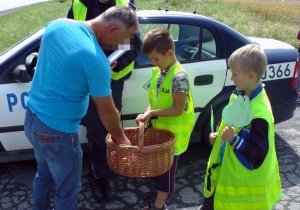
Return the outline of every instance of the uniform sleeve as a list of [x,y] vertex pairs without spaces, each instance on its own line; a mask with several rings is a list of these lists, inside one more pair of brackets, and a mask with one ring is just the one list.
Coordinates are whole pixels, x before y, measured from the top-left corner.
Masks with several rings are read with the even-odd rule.
[[255,169],[259,167],[263,162],[268,152],[269,147],[268,132],[268,123],[263,119],[257,118],[259,119],[254,119],[251,123],[251,128],[242,130],[235,136],[233,140],[230,144],[234,146],[234,150],[237,156],[241,161],[243,165],[250,169]]
[[108,61],[104,61],[99,63],[88,69],[86,74],[87,76],[87,81],[91,96],[101,97],[105,97],[110,95],[111,93],[111,85],[110,87],[111,79],[111,71],[110,66]]
[[139,33],[135,33],[132,41],[133,43],[132,50],[130,50],[128,51],[117,60],[117,65],[114,70],[115,72],[119,72],[120,71],[126,67],[133,61],[135,60],[139,53],[141,49],[142,41],[141,41]]
[[73,8],[73,0],[70,8],[67,14],[67,18],[72,19],[74,19]]

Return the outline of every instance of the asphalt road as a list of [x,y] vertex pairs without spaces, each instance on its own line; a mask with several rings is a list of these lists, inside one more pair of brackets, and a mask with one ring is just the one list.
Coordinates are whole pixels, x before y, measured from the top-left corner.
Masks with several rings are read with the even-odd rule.
[[[274,210],[296,210],[300,209],[300,122],[300,107],[298,107],[293,118],[285,122],[276,125],[276,145],[278,158],[280,166],[280,173],[283,190],[283,196],[280,202],[275,206]],[[204,148],[197,144],[193,144],[185,154],[180,158],[176,180],[176,192],[168,199],[167,203],[170,210],[196,210],[201,206],[203,199],[202,193],[204,176],[207,159],[209,154],[206,148]],[[26,210],[31,208],[32,204],[31,195],[32,189],[31,185],[36,169],[35,161],[25,161],[12,163],[0,164],[0,210]],[[118,192],[115,199],[111,200],[103,200],[103,202],[97,202],[93,197],[90,185],[87,178],[88,170],[88,165],[87,156],[84,159],[84,166],[82,180],[82,186],[78,201],[79,210],[88,210],[93,209],[97,210],[112,209],[120,209],[125,210],[140,209],[140,202],[143,198],[152,188],[152,182],[148,179],[132,179],[121,177],[118,180]]]

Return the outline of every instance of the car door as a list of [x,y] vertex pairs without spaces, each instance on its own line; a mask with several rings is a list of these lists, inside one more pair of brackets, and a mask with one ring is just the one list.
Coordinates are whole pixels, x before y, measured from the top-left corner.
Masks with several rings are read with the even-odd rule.
[[[44,29],[41,30],[26,38],[0,55],[0,109],[0,152],[7,151],[11,151],[31,149],[32,146],[25,136],[24,129],[23,127],[26,109],[26,103],[31,82],[38,56],[38,51],[41,39]],[[86,132],[84,127],[82,126],[79,133],[82,142],[86,142],[85,134]]]
[[31,145],[24,135],[23,126],[26,106],[25,105],[27,99],[28,93],[26,90],[28,89],[29,85],[28,83],[10,83],[6,84],[0,84],[0,103],[1,101],[0,115],[2,119],[0,121],[0,140],[2,145],[6,151],[25,149],[31,148]]
[[[168,29],[173,37],[175,45],[175,51],[177,58],[183,66],[188,75],[194,100],[196,119],[201,113],[205,107],[209,102],[214,97],[221,91],[224,85],[227,66],[225,59],[219,59],[218,52],[218,45],[217,40],[213,32],[204,27],[196,25],[181,23],[167,23],[169,22],[152,23],[146,22],[148,23],[140,23],[140,27],[141,37],[143,38],[150,29],[157,28],[163,28]],[[140,54],[135,61],[135,68],[130,78],[125,81],[123,96],[123,100],[122,117],[124,126],[135,126],[134,120],[137,114],[145,111],[148,104],[148,92],[151,76],[152,65],[151,60],[141,53]]]
[[35,64],[37,57],[36,57],[30,53],[38,51],[39,41],[43,30],[42,30],[26,38],[5,52],[1,54],[0,59],[0,110],[0,114],[1,118],[0,123],[0,151],[10,151],[28,149],[32,147],[31,145],[25,136],[23,127],[26,108],[26,102],[28,95],[28,91],[30,84],[30,79],[27,70],[34,66],[28,64]]

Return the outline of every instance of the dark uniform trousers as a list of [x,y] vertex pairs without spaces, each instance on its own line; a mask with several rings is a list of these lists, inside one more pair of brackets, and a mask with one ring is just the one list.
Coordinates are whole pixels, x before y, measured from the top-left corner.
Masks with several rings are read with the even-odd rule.
[[[86,116],[83,121],[87,129],[88,148],[88,152],[90,160],[93,173],[96,179],[97,178],[103,179],[115,177],[116,175],[109,167],[107,163],[105,138],[108,133],[104,127],[101,121],[95,104],[92,98],[90,96],[90,101]],[[121,112],[122,104],[122,96],[124,84],[124,81],[129,77],[131,73],[127,74],[129,75],[119,80],[112,80],[111,84],[112,94],[113,100],[116,107]]]

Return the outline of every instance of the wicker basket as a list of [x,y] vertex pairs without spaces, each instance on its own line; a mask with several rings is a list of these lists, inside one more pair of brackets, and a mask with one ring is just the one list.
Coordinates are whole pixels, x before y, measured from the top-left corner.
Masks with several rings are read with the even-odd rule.
[[109,133],[106,138],[107,150],[107,159],[109,167],[116,173],[124,176],[131,177],[155,177],[163,174],[169,170],[173,162],[174,154],[174,145],[175,139],[172,133],[166,130],[161,129],[149,128],[144,128],[144,123],[140,123],[139,128],[125,128],[124,130],[125,134],[132,144],[132,146],[124,146],[116,145],[111,138]]

